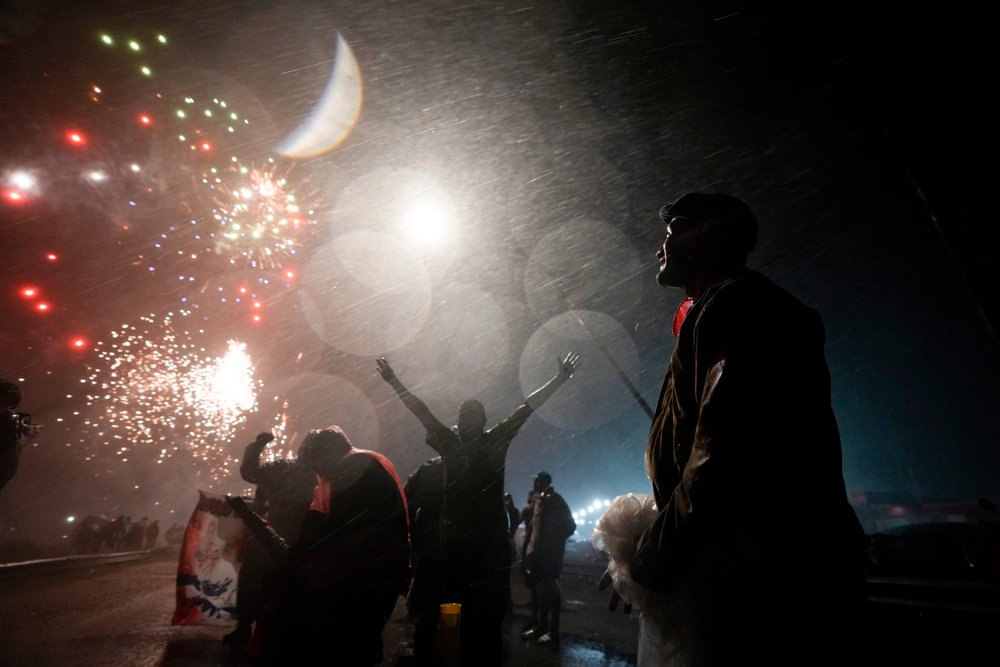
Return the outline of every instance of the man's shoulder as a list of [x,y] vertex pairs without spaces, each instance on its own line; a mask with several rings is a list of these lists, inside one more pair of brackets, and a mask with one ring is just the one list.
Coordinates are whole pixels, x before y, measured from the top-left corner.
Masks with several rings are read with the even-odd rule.
[[456,429],[441,425],[427,430],[426,435],[426,442],[437,441],[443,441],[458,440],[459,436]]
[[555,500],[561,507],[568,508],[568,504],[563,496],[557,492],[553,490],[552,495]]
[[814,318],[818,316],[818,311],[809,306],[793,293],[762,273],[746,268],[732,278],[721,283],[707,293],[703,311],[716,310],[752,310],[769,319],[781,316],[785,317]]
[[418,468],[417,473],[421,470],[427,470],[434,469],[440,467],[443,463],[442,457],[438,456],[429,459],[423,462]]
[[512,420],[513,415],[502,420],[486,431],[485,436],[492,442],[510,440],[517,434],[517,429],[514,428]]

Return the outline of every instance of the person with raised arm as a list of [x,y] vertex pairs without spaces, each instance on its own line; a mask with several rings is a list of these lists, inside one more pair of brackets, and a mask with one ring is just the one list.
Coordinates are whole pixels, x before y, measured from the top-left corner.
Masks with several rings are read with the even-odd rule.
[[433,415],[424,402],[411,393],[400,381],[384,356],[376,359],[377,371],[426,429],[426,443],[442,457],[444,481],[441,535],[445,564],[440,596],[442,601],[461,603],[460,664],[500,664],[503,653],[502,626],[507,604],[507,584],[510,574],[510,554],[504,496],[505,458],[511,442],[531,414],[548,400],[574,374],[580,355],[570,352],[557,361],[557,372],[551,379],[524,399],[510,416],[488,429],[485,408],[479,400],[469,399],[460,402],[456,427],[450,428]]

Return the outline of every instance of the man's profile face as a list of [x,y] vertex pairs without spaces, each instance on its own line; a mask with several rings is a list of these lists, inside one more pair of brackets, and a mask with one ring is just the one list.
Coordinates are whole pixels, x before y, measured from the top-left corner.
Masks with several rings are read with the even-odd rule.
[[697,230],[699,222],[689,218],[674,217],[669,219],[666,226],[666,234],[663,244],[657,251],[656,256],[660,261],[657,281],[661,286],[681,287],[695,275],[695,264],[692,253],[698,235]]

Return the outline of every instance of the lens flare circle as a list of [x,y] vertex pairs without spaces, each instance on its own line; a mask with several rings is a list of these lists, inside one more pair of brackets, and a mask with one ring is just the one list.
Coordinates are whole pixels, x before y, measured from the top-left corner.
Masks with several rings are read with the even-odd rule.
[[520,382],[525,395],[536,389],[553,376],[557,369],[557,359],[572,351],[580,354],[580,364],[573,377],[547,402],[538,409],[537,414],[551,424],[572,431],[584,431],[607,423],[632,406],[639,409],[626,385],[618,379],[620,371],[635,385],[639,371],[639,356],[635,345],[625,328],[613,318],[601,312],[585,310],[566,311],[547,321],[535,331],[526,344],[520,360]]

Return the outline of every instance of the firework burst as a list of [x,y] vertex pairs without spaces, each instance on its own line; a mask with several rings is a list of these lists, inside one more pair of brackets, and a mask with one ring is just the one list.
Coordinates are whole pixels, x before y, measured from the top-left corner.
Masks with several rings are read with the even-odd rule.
[[142,317],[138,324],[125,324],[97,345],[99,364],[92,368],[87,380],[87,403],[98,411],[84,422],[88,442],[111,449],[124,462],[131,456],[154,457],[158,464],[183,454],[207,470],[213,481],[218,482],[230,475],[234,458],[228,450],[237,428],[256,410],[260,381],[255,379],[255,368],[244,344],[231,339],[221,355],[214,354],[197,341],[205,331],[186,327],[190,312],[182,311],[159,318],[152,315]]
[[303,246],[315,224],[314,193],[308,190],[303,197],[292,190],[289,179],[291,169],[278,166],[273,159],[269,159],[264,167],[233,166],[221,175],[217,173],[205,174],[202,182],[214,190],[212,216],[218,228],[214,235],[216,253],[227,257],[230,264],[269,270],[284,267]]

